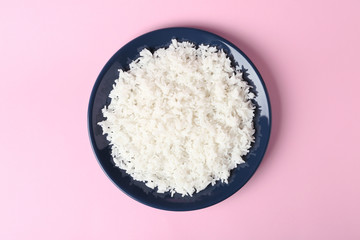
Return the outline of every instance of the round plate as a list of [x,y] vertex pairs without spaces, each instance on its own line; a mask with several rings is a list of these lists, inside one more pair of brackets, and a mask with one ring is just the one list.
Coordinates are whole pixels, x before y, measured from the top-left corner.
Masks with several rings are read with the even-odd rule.
[[[166,210],[178,211],[193,210],[207,207],[218,203],[227,198],[239,190],[251,177],[258,167],[263,157],[267,147],[270,135],[271,123],[271,113],[269,99],[265,85],[258,71],[246,55],[234,45],[228,41],[212,33],[197,29],[189,28],[166,28],[147,33],[133,40],[120,49],[107,63],[100,73],[96,81],[91,94],[88,110],[88,125],[90,138],[94,152],[102,168],[109,177],[121,190],[134,199],[149,206]],[[128,66],[130,62],[139,57],[139,52],[144,48],[155,50],[162,47],[167,47],[175,37],[178,41],[189,41],[198,45],[202,44],[214,46],[225,51],[232,60],[236,69],[243,71],[243,76],[253,88],[252,89],[256,96],[254,103],[256,106],[254,126],[256,131],[255,136],[255,141],[245,159],[246,163],[238,165],[238,167],[232,170],[231,174],[228,180],[228,184],[217,182],[214,186],[210,186],[191,197],[188,196],[182,197],[177,193],[171,198],[170,193],[160,194],[153,190],[145,186],[145,184],[134,180],[124,171],[115,166],[111,156],[111,147],[103,134],[101,127],[96,124],[104,120],[101,110],[104,106],[110,103],[108,96],[113,86],[114,82],[118,77],[118,69],[128,70]]]

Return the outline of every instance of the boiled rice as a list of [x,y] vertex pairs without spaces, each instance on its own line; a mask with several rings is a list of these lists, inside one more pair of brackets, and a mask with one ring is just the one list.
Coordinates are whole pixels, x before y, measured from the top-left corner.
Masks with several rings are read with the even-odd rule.
[[255,131],[253,126],[254,106],[251,101],[254,97],[247,82],[243,80],[241,72],[235,71],[231,65],[231,61],[223,51],[211,46],[205,45],[196,46],[188,42],[179,42],[173,39],[169,47],[157,49],[154,53],[144,48],[140,53],[140,57],[130,63],[128,71],[119,70],[119,77],[116,81],[110,94],[111,103],[101,110],[106,120],[99,123],[111,146],[111,153],[116,166],[124,170],[136,180],[144,182],[150,188],[155,189],[160,193],[167,192],[190,196],[204,189],[210,184],[214,185],[218,180],[227,183],[231,170],[244,161],[242,157],[248,153],[254,138]]

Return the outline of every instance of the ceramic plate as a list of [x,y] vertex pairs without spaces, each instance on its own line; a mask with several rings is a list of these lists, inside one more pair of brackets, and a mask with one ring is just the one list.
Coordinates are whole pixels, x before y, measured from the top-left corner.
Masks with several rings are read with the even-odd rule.
[[[88,124],[90,140],[95,154],[100,164],[104,171],[113,182],[117,186],[125,193],[129,196],[138,201],[149,206],[165,210],[180,211],[192,210],[204,208],[218,203],[227,198],[239,190],[252,176],[258,167],[263,158],[269,141],[271,125],[271,116],[270,103],[265,85],[259,73],[248,57],[238,48],[230,42],[212,33],[197,29],[189,28],[166,28],[147,33],[133,40],[120,49],[106,64],[100,73],[96,81],[91,94],[88,110]],[[159,48],[168,46],[174,37],[179,41],[189,41],[198,45],[203,44],[214,46],[225,51],[232,60],[237,69],[243,71],[244,79],[248,81],[257,97],[253,101],[256,106],[255,119],[254,125],[256,130],[255,137],[255,141],[245,159],[246,163],[240,165],[232,171],[227,184],[219,182],[213,186],[209,186],[204,190],[191,196],[182,197],[178,193],[171,197],[170,193],[160,194],[145,186],[145,184],[134,180],[122,170],[115,166],[111,156],[111,149],[108,142],[103,134],[101,127],[96,124],[104,119],[100,110],[111,102],[108,96],[112,88],[114,82],[118,77],[118,69],[127,70],[130,62],[138,57],[140,52],[143,48],[147,48],[153,51]]]

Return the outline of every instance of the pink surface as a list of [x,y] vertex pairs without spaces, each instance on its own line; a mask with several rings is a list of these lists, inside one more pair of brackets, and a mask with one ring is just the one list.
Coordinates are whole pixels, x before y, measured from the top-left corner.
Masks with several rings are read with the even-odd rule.
[[[0,139],[1,157],[0,180],[0,239],[262,239],[360,239],[360,154],[359,147],[360,131],[359,90],[360,18],[358,1],[260,1],[193,1],[183,0],[174,2],[166,1],[37,1],[1,1],[0,6],[0,90],[1,130]],[[108,59],[121,47],[132,39],[148,31],[170,26],[184,26],[197,27],[214,32],[233,42],[251,58],[263,76],[270,94],[273,111],[273,131],[268,151],[256,174],[242,189],[230,198],[212,207],[192,212],[168,212],[151,208],[134,201],[118,190],[103,173],[96,160],[89,144],[86,119],[88,100],[96,77]]]

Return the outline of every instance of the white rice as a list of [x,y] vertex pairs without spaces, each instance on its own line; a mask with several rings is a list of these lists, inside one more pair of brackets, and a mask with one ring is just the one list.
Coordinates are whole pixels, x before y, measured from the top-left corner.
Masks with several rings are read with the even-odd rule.
[[188,42],[178,42],[173,39],[171,45],[167,48],[161,48],[152,53],[146,49],[140,51],[140,57],[132,62],[128,71],[119,70],[119,77],[116,81],[110,94],[111,102],[109,106],[103,108],[102,112],[106,120],[99,123],[111,144],[112,156],[116,166],[124,170],[136,180],[144,182],[148,187],[153,189],[157,186],[157,192],[162,193],[170,191],[172,195],[176,192],[182,195],[191,195],[204,189],[219,180],[226,183],[232,169],[245,161],[241,158],[248,153],[254,139],[253,135],[255,131],[253,125],[254,107],[250,100],[254,98],[247,83],[242,79],[242,73],[233,69],[230,60],[223,51],[216,48],[204,45],[197,46]]

